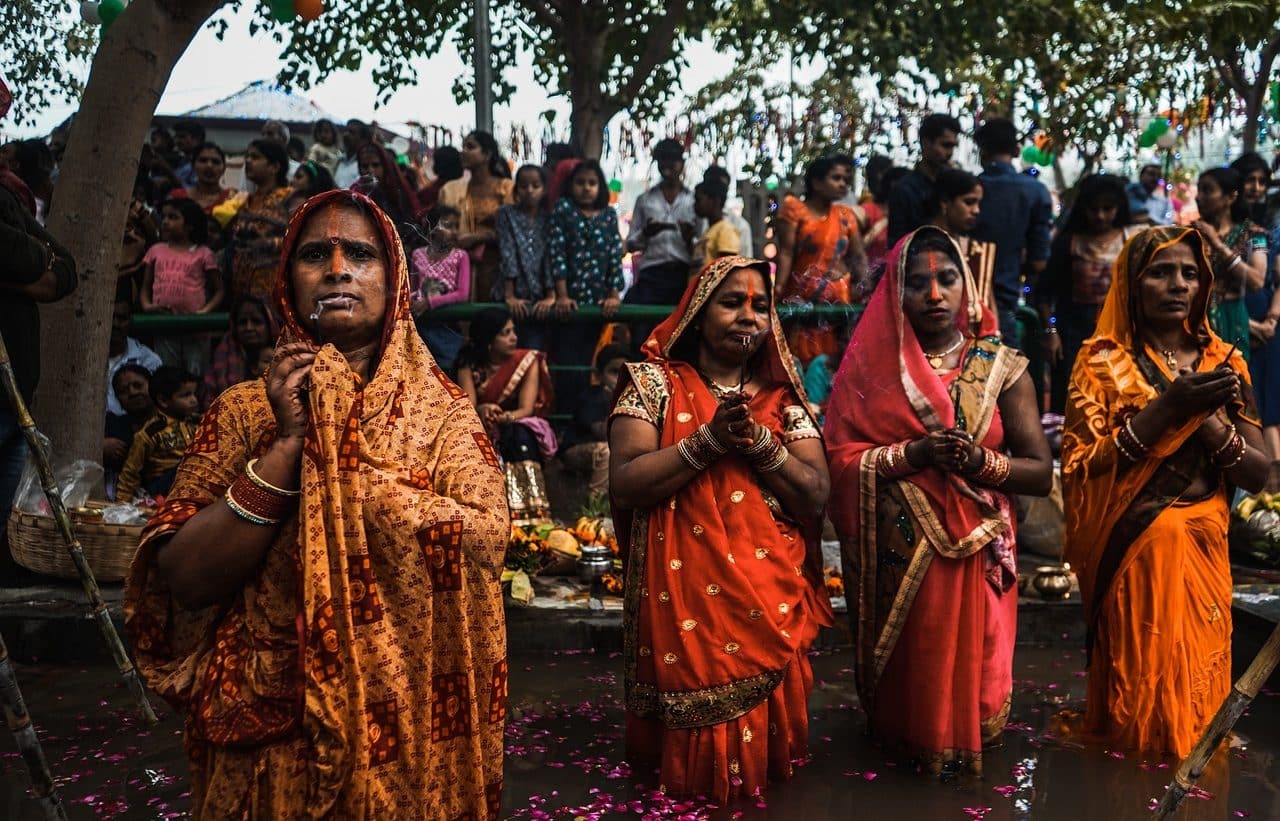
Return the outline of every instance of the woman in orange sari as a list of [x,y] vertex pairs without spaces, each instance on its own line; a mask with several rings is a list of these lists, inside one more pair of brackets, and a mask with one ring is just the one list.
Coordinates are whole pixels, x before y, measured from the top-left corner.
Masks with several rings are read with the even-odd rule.
[[[804,181],[804,200],[787,195],[778,213],[778,247],[776,300],[806,303],[848,305],[863,299],[858,289],[867,273],[867,257],[854,211],[840,202],[847,197],[853,174],[853,159],[847,155],[837,154],[816,159],[806,167]],[[789,334],[794,351],[804,365],[820,354],[836,355],[835,334],[829,324],[804,322]]]
[[818,540],[829,483],[820,440],[772,304],[767,263],[733,256],[714,261],[692,279],[674,313],[654,330],[642,348],[647,361],[629,365],[620,380],[609,432],[611,489],[615,521],[626,564],[624,647],[628,755],[633,762],[656,765],[668,793],[708,795],[720,802],[758,792],[770,778],[789,778],[793,762],[807,751],[807,698],[813,683],[807,654],[820,626],[832,625],[830,604],[823,586]]
[[554,402],[552,383],[544,352],[519,348],[513,320],[505,309],[485,309],[471,321],[469,343],[459,354],[458,383],[472,401],[504,464],[508,502],[513,523],[523,525],[545,520],[550,516],[550,508],[542,467],[559,450],[556,437],[546,417],[551,413]]
[[148,685],[183,713],[195,818],[499,818],[507,669],[500,576],[509,530],[497,461],[465,394],[438,369],[410,319],[407,266],[394,225],[367,197],[335,190],[312,198],[296,212],[284,241],[275,302],[286,326],[267,377],[238,384],[225,391],[206,413],[167,501],[146,528],[126,586],[125,623]]
[[1062,453],[1066,522],[1066,556],[1079,576],[1088,627],[1089,671],[1086,729],[1118,747],[1185,757],[1230,690],[1232,585],[1226,544],[1231,485],[1257,492],[1265,482],[1269,464],[1253,405],[1245,360],[1212,332],[1205,315],[1214,288],[1204,240],[1195,230],[1169,226],[1146,229],[1129,240],[1117,262],[1095,335],[1084,343],[1071,378]]
[[856,642],[858,692],[873,737],[912,756],[930,773],[981,772],[983,746],[998,739],[1010,711],[1017,598],[1014,515],[1009,494],[1048,495],[1051,482],[1051,454],[1040,424],[1033,385],[1022,354],[1000,343],[997,317],[978,296],[974,280],[954,239],[938,228],[926,226],[900,240],[850,342],[827,407],[826,432],[834,489],[830,513],[841,540]]

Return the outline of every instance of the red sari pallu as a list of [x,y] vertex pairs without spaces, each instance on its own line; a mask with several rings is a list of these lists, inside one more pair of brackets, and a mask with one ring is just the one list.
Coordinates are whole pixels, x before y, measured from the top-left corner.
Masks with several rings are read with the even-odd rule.
[[[770,778],[789,778],[793,761],[807,753],[807,699],[813,679],[806,654],[820,627],[834,623],[822,579],[817,527],[801,527],[786,514],[746,461],[731,452],[684,486],[673,498],[648,510],[614,512],[626,564],[624,639],[628,755],[632,762],[658,765],[662,787],[673,794],[705,794],[720,802],[759,791]],[[630,365],[621,378],[613,415],[630,415],[650,422],[659,430],[659,448],[669,448],[713,417],[718,403],[691,363],[672,358],[672,351],[720,283],[735,269],[752,265],[769,278],[764,263],[737,257],[716,260],[692,280],[673,314],[654,330],[643,348],[648,361]],[[776,315],[772,311],[770,332],[755,361],[756,370],[768,383],[751,400],[753,416],[784,442],[819,437]]]
[[1025,370],[1026,358],[999,342],[996,317],[976,295],[972,273],[964,266],[965,298],[956,324],[969,338],[956,371],[938,374],[929,366],[901,305],[909,244],[926,232],[944,233],[928,226],[904,238],[890,254],[883,277],[855,331],[833,387],[825,425],[832,480],[831,516],[841,540],[856,642],[858,690],[872,736],[919,759],[931,772],[953,764],[980,773],[982,745],[1001,734],[1010,708],[1017,596],[1013,520],[1009,497],[930,467],[896,481],[881,479],[874,468],[883,447],[953,426],[967,430],[981,446],[1003,451],[1003,428],[996,400]]

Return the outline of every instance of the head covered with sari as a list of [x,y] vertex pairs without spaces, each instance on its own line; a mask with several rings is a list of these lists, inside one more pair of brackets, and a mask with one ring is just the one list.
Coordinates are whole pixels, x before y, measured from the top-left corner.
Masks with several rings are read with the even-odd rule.
[[[1178,375],[1143,341],[1139,283],[1158,252],[1182,242],[1192,247],[1199,274],[1199,287],[1184,323],[1185,331],[1197,340],[1202,354],[1194,370],[1203,372],[1227,364],[1248,383],[1249,371],[1239,351],[1227,358],[1231,348],[1212,331],[1207,315],[1214,277],[1203,239],[1196,230],[1172,225],[1145,229],[1129,239],[1115,264],[1111,287],[1101,311],[1094,336],[1084,342],[1072,372],[1062,451],[1062,469],[1066,516],[1066,556],[1078,574],[1087,608],[1096,608],[1107,582],[1098,578],[1100,564],[1120,520],[1128,512],[1135,497],[1151,483],[1166,462],[1186,445],[1205,419],[1203,413],[1166,432],[1145,457],[1121,473],[1119,456],[1111,434],[1165,390]],[[1255,422],[1249,391],[1235,408],[1242,418]]]
[[[831,625],[830,605],[823,586],[818,543],[820,522],[798,522],[786,514],[749,464],[731,452],[692,479],[667,503],[646,511],[615,510],[614,520],[627,563],[625,657],[628,710],[641,717],[660,719],[669,730],[718,724],[738,717],[765,700],[782,680],[797,651],[811,643],[820,625]],[[768,264],[743,257],[726,257],[711,262],[689,283],[674,312],[653,331],[642,347],[647,361],[631,364],[620,376],[613,413],[645,418],[659,430],[659,448],[668,448],[712,419],[719,403],[696,370],[699,319],[714,294],[732,273],[746,267],[761,273],[765,294],[772,294]],[[750,356],[751,371],[765,383],[751,399],[752,416],[782,440],[820,437],[772,303],[762,338]]]
[[[856,539],[867,516],[873,512],[874,497],[867,499],[859,475],[874,474],[874,459],[880,448],[949,428],[964,428],[980,446],[999,447],[1003,437],[996,404],[1000,393],[1025,371],[1026,358],[998,342],[998,320],[977,295],[975,281],[957,243],[942,230],[928,225],[902,238],[888,255],[884,273],[854,331],[840,368],[835,375],[826,418],[826,436],[833,491],[830,515],[842,539]],[[941,239],[962,275],[963,296],[955,326],[973,341],[962,356],[963,373],[949,389],[929,364],[903,307],[903,284],[908,273],[912,245],[926,238]],[[986,494],[973,488],[964,478],[929,467],[897,481],[932,547],[944,555],[960,557],[973,553],[1008,528]]]
[[[263,380],[240,383],[221,395],[206,414],[169,497],[146,529],[128,581],[125,621],[149,684],[185,714],[197,809],[208,817],[230,817],[247,805],[270,817],[297,817],[305,812],[354,818],[379,814],[495,818],[501,786],[501,737],[506,688],[505,635],[498,578],[509,533],[502,480],[493,451],[464,393],[444,376],[419,337],[410,316],[407,266],[394,224],[367,197],[345,190],[312,197],[294,214],[285,237],[274,297],[284,324],[281,341],[317,342],[309,309],[294,300],[293,254],[310,221],[337,207],[354,209],[369,219],[379,237],[387,278],[379,354],[365,382],[331,343],[320,346],[309,376],[309,416],[301,463],[301,496],[297,515],[282,524],[256,575],[227,603],[193,612],[177,607],[155,565],[156,553],[196,512],[220,501],[226,489],[275,439],[274,419]],[[260,767],[273,774],[268,785],[259,780]]]

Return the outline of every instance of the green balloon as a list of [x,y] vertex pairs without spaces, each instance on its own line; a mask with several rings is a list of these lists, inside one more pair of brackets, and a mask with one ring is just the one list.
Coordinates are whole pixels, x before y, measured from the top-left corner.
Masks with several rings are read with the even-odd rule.
[[98,12],[104,30],[110,27],[124,10],[124,5],[122,0],[101,0],[98,8]]
[[609,179],[608,186],[609,190],[615,193],[619,193],[622,191],[623,187],[622,181],[616,178]]
[[1032,164],[1036,163],[1038,158],[1041,153],[1037,147],[1033,145],[1029,145],[1023,148],[1021,156],[1024,161]]
[[1147,131],[1151,133],[1156,138],[1158,138],[1168,131],[1170,127],[1169,121],[1164,118],[1156,118],[1148,127]]
[[1047,167],[1052,165],[1055,156],[1051,153],[1041,151],[1036,163],[1038,165],[1042,167]]
[[1150,133],[1149,129],[1139,137],[1138,145],[1143,148],[1149,148],[1155,145],[1157,137]]
[[268,0],[272,17],[277,21],[285,23],[292,21],[296,15],[293,0]]

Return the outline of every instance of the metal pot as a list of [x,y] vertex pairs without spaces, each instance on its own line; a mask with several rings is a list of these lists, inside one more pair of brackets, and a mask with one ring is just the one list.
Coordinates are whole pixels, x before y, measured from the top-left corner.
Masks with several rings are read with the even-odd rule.
[[580,554],[577,560],[577,571],[580,581],[591,583],[613,569],[613,556],[611,548],[606,545],[596,545],[583,545],[580,550]]
[[1064,566],[1046,566],[1037,568],[1036,573],[1032,581],[1032,585],[1042,598],[1050,601],[1063,600],[1069,597],[1072,584],[1071,574],[1069,568]]

